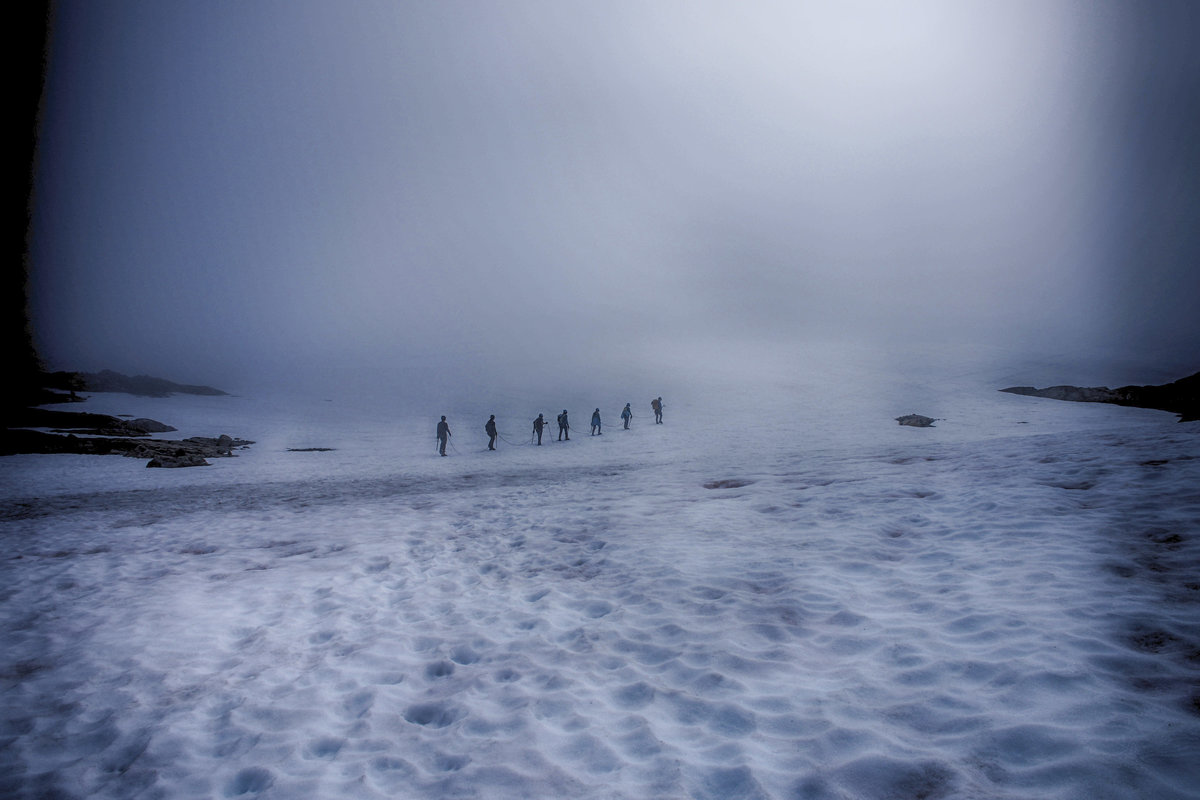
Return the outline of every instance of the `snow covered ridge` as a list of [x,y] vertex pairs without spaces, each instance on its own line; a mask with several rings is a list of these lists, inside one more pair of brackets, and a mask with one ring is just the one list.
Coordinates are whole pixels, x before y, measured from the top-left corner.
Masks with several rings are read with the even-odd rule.
[[[128,412],[172,420],[184,437],[232,414],[260,444],[207,470],[149,471],[128,459],[25,455],[0,458],[0,795],[17,797],[626,798],[1198,798],[1200,788],[1200,431],[1152,411],[1036,402],[992,391],[965,395],[936,427],[916,431],[860,406],[845,411],[856,427],[780,398],[756,397],[771,425],[727,425],[724,410],[678,399],[667,424],[492,454],[465,435],[454,459],[435,456],[429,417],[360,416],[225,398],[120,401]],[[332,452],[287,452],[321,444]]]

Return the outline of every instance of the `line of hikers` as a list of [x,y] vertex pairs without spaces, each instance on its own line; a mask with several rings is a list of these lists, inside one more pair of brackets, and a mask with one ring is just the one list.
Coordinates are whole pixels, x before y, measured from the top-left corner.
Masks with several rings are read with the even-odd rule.
[[[446,449],[451,433],[446,417],[442,416],[436,430],[438,450],[441,456],[447,456]],[[565,408],[556,418],[558,429],[558,441],[569,440],[570,426],[568,412]],[[484,429],[489,438],[488,450],[496,450],[495,443],[499,436],[494,413],[485,424]],[[533,434],[531,442],[535,439],[538,446],[542,444],[543,431],[547,423],[543,415],[539,413],[538,417],[533,421]],[[596,408],[591,417],[591,436],[602,435],[602,422],[599,408]],[[663,405],[661,396],[650,401],[656,424],[662,424],[662,413]],[[626,403],[620,415],[625,430],[629,430],[631,421],[633,416],[630,403]]]

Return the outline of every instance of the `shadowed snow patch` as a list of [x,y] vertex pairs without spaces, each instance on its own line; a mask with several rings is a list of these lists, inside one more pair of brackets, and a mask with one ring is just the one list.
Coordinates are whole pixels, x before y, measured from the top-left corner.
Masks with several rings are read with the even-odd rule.
[[463,715],[459,710],[446,704],[438,703],[425,703],[411,705],[404,713],[404,717],[408,722],[425,727],[442,728],[449,726]]

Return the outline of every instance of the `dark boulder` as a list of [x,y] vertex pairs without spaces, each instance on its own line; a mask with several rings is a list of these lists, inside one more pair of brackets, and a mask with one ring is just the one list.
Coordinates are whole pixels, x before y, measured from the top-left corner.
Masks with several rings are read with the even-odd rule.
[[933,427],[933,423],[937,420],[918,414],[910,414],[895,418],[898,423],[903,426],[922,427]]
[[[160,463],[147,466],[195,466],[208,465],[204,459],[213,458],[236,457],[233,450],[247,447],[254,442],[234,438],[222,433],[219,437],[191,437],[178,441],[156,440],[143,440],[139,442],[137,449],[128,454],[134,457],[149,458]],[[180,459],[184,463],[162,463],[160,462]]]

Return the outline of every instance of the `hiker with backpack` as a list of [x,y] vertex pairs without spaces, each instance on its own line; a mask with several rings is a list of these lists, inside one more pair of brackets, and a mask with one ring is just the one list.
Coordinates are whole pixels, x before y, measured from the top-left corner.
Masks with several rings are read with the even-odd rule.
[[495,416],[493,413],[485,425],[485,431],[489,437],[488,450],[496,450],[495,444],[498,434],[497,427],[495,421]]

